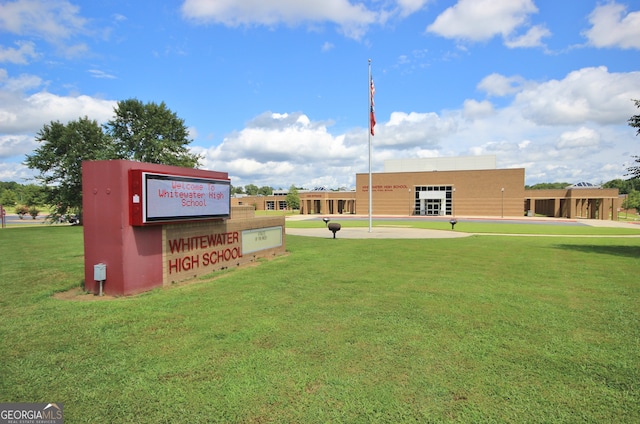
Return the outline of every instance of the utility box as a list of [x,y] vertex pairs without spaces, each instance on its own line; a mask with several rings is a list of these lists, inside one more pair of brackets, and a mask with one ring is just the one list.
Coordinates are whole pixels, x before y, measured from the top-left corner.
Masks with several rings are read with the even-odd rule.
[[97,281],[105,281],[106,279],[106,264],[102,263],[100,263],[94,265],[94,280]]

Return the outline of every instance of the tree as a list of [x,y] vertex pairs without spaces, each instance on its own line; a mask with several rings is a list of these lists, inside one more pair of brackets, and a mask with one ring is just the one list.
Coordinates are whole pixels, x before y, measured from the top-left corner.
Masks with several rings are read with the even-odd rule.
[[[632,156],[635,160],[635,165],[630,166],[627,170],[630,173],[626,174],[632,177],[630,178],[640,178],[640,156]],[[640,135],[640,115],[633,115],[628,121],[628,123],[631,127],[638,128],[636,135]],[[640,100],[633,100],[637,108],[640,108]]]
[[13,206],[17,205],[20,199],[21,191],[21,185],[16,182],[13,181],[9,182],[0,182],[0,204],[6,206]]
[[33,220],[35,220],[40,211],[39,209],[34,206],[31,206],[28,211],[29,215],[31,215]]
[[564,182],[555,182],[553,183],[540,183],[530,186],[525,185],[525,189],[533,190],[552,189],[563,189],[571,185],[570,183]]
[[16,214],[19,216],[19,219],[23,219],[26,214],[28,214],[29,210],[29,208],[25,205],[17,205],[15,209]]
[[640,212],[640,191],[636,191],[634,190],[629,193],[625,199],[622,205],[623,209],[635,209]]
[[45,202],[55,207],[49,219],[53,221],[58,220],[62,215],[76,213],[81,223],[82,203],[82,189],[81,166],[83,160],[95,160],[110,159],[114,158],[113,145],[103,132],[97,121],[85,117],[65,124],[56,121],[46,125],[36,134],[36,141],[42,144],[31,155],[27,155],[25,163],[28,167],[40,171],[36,179],[49,189],[44,191]]
[[22,200],[26,206],[31,206],[42,205],[46,204],[46,188],[35,184],[30,184],[22,186]]
[[635,158],[635,163],[638,165],[632,165],[627,169],[629,173],[625,175],[631,176],[631,178],[633,178],[640,179],[640,156],[633,156],[631,157]]
[[13,190],[9,189],[3,189],[5,190],[1,191],[0,198],[0,205],[7,206],[5,207],[14,206],[17,204],[17,198],[16,194]]
[[[640,115],[633,115],[630,119],[629,117],[628,123],[631,127],[638,128],[636,135],[640,135]],[[640,100],[638,100],[632,99],[632,100],[637,108],[640,108]]]
[[184,124],[184,120],[178,118],[176,114],[167,108],[164,102],[157,104],[152,102],[145,104],[135,98],[119,102],[114,110],[116,116],[105,125],[106,132],[113,140],[117,158],[159,164],[172,165],[193,168],[197,166],[200,158],[197,154],[189,153],[187,146],[192,141],[188,139],[188,130]]
[[249,185],[245,185],[244,190],[245,188],[245,193],[250,196],[254,196],[258,194],[258,192],[259,188],[256,185],[252,184],[247,184]]
[[616,179],[607,182],[602,185],[603,188],[617,188],[620,194],[627,194],[635,190],[640,192],[640,179],[636,178],[626,180]]
[[298,190],[295,186],[296,185],[291,185],[286,196],[286,199],[287,207],[292,210],[296,210],[300,208],[300,200]]
[[259,188],[257,193],[260,195],[268,196],[273,194],[273,190],[271,187],[267,186],[261,186],[263,187]]

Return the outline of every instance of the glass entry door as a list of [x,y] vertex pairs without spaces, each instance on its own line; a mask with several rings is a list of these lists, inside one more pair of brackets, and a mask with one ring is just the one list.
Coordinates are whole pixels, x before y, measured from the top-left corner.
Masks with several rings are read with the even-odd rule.
[[442,201],[439,199],[422,199],[425,203],[424,207],[425,215],[431,216],[436,215],[441,215],[441,209]]

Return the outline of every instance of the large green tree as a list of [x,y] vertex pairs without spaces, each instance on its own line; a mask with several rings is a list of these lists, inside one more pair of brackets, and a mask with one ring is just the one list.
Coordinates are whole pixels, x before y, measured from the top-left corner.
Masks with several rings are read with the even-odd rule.
[[640,179],[634,178],[626,180],[620,179],[615,179],[607,182],[602,185],[603,188],[617,188],[620,194],[627,194],[635,190],[640,192]]
[[300,208],[300,201],[299,194],[298,190],[295,185],[291,185],[286,196],[287,207],[292,210],[296,210]]
[[273,188],[269,186],[263,186],[259,188],[257,194],[259,195],[268,196],[273,194]]
[[[640,156],[632,156],[635,160],[635,165],[631,165],[628,169],[629,174],[626,174],[634,178],[640,178]],[[632,127],[637,128],[636,135],[640,135],[640,115],[634,115],[628,120],[628,124]],[[633,100],[637,108],[640,108],[640,100]]]
[[246,194],[250,196],[254,196],[258,195],[259,188],[256,185],[252,184],[247,184],[249,185],[245,185],[244,190]]
[[[632,127],[637,128],[637,130],[636,135],[640,135],[640,115],[635,115],[630,118],[629,117],[628,124]],[[640,100],[632,100],[635,104],[637,108],[640,108]]]
[[636,191],[634,190],[629,193],[625,199],[622,205],[623,208],[628,209],[635,209],[640,212],[640,191]]
[[82,189],[81,166],[83,160],[100,160],[113,158],[113,147],[109,139],[103,132],[98,122],[85,117],[65,124],[56,121],[46,125],[36,134],[36,141],[42,144],[30,155],[27,154],[25,164],[30,168],[38,170],[40,174],[35,178],[48,188],[44,191],[45,201],[55,208],[50,219],[57,219],[62,215],[73,213],[78,214],[81,221],[82,201]]
[[41,206],[47,204],[46,198],[46,194],[47,188],[34,184],[23,185],[21,190],[22,202],[27,206]]
[[192,168],[197,166],[200,158],[197,154],[190,153],[187,147],[191,141],[188,137],[188,131],[182,119],[178,118],[176,114],[167,108],[164,102],[157,104],[152,102],[145,104],[136,99],[130,99],[119,102],[114,110],[115,118],[109,121],[104,127],[107,133],[113,140],[117,158],[151,163],[180,166]]
[[116,116],[102,128],[95,120],[90,120],[86,117],[66,124],[55,122],[45,125],[37,134],[36,141],[42,144],[30,155],[27,155],[25,165],[41,172],[36,178],[46,187],[46,201],[55,208],[50,219],[58,219],[61,215],[77,213],[81,220],[82,210],[82,182],[81,167],[82,161],[91,160],[125,159],[160,164],[180,166],[192,168],[198,165],[199,156],[188,151],[187,146],[190,142],[187,129],[183,120],[179,118],[162,103],[158,104],[152,103],[144,104],[138,100],[132,99],[119,102],[114,111]]
[[3,205],[5,207],[11,207],[16,205],[19,199],[19,191],[22,187],[17,183],[12,181],[10,182],[0,182],[0,205]]
[[2,189],[4,190],[0,190],[0,205],[1,205],[7,208],[12,207],[16,205],[18,200],[18,197],[14,191],[10,189]]

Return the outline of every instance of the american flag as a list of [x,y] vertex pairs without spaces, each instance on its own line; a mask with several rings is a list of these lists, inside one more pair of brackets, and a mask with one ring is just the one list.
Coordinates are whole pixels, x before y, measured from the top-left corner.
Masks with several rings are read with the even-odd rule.
[[376,124],[375,115],[374,98],[375,92],[375,88],[373,80],[371,77],[370,82],[370,130],[372,137],[374,134],[374,128]]

